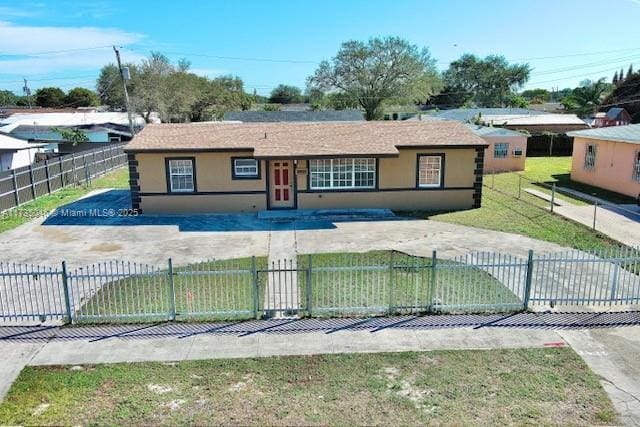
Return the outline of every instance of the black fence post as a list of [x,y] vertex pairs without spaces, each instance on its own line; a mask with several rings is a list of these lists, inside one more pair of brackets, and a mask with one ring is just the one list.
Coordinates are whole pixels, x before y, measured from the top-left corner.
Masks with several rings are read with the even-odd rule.
[[431,266],[430,299],[430,305],[428,311],[432,313],[435,312],[435,307],[436,303],[435,299],[436,285],[436,280],[437,278],[436,273],[437,263],[436,252],[437,251],[433,250],[431,260]]
[[72,309],[70,293],[66,263],[66,261],[62,261],[62,271],[61,271],[64,299],[67,323],[71,324],[73,323],[73,319],[72,315],[73,311]]
[[17,179],[15,169],[12,169],[12,179],[14,190],[14,195],[16,207],[18,207],[20,204],[19,191]]
[[52,192],[51,189],[50,175],[49,168],[49,164],[48,160],[45,160],[45,172],[47,187],[47,193],[49,194]]
[[528,310],[529,308],[530,297],[532,285],[533,258],[533,250],[528,250],[528,256],[526,268],[525,282],[524,297],[523,306],[524,304],[524,310]]
[[394,285],[395,287],[394,268],[394,252],[395,251],[391,250],[389,260],[389,301],[388,314],[391,315],[394,313],[395,307],[394,309],[395,301],[395,292]]
[[253,300],[253,304],[254,318],[257,319],[259,318],[258,312],[259,310],[259,288],[258,273],[256,265],[256,257],[252,255],[251,264],[252,278]]
[[32,198],[34,201],[37,197],[36,186],[35,181],[32,164],[30,164],[29,167],[29,174],[31,186],[32,194]]
[[308,264],[306,272],[306,297],[307,313],[308,317],[312,317],[312,256],[310,253],[308,256]]
[[169,258],[168,261],[169,296],[170,311],[169,316],[171,321],[175,321],[177,316],[176,309],[176,299],[174,278],[174,274],[172,262],[172,258]]

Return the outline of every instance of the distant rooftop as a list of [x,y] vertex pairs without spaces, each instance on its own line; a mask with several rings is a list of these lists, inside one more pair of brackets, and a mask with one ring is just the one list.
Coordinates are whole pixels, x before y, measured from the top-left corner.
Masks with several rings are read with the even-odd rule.
[[482,121],[487,124],[517,126],[518,125],[524,126],[547,125],[582,125],[587,126],[585,122],[574,114],[554,114],[535,112],[535,114],[524,114],[520,115],[516,114],[497,115],[488,114],[482,116]]
[[633,124],[631,125],[606,127],[593,129],[569,132],[567,134],[568,136],[612,141],[625,142],[629,143],[640,144],[640,124]]
[[442,110],[430,113],[429,114],[433,116],[456,121],[470,121],[477,117],[479,114],[483,117],[487,115],[540,115],[548,113],[522,108],[456,108],[458,109]]
[[255,122],[312,122],[335,121],[360,121],[364,120],[363,112],[357,110],[325,110],[321,111],[231,111],[224,114],[224,121]]
[[527,134],[520,132],[504,128],[484,126],[481,126],[473,124],[467,124],[466,126],[470,128],[476,135],[483,137],[483,136],[492,137],[515,137],[528,136]]
[[39,144],[29,143],[26,141],[12,137],[8,135],[0,133],[0,151],[16,151],[26,149],[45,147],[47,144]]

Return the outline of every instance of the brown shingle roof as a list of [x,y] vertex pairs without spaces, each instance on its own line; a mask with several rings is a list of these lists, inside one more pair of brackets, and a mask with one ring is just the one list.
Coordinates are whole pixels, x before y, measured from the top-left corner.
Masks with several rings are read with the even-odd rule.
[[393,156],[398,154],[397,147],[426,146],[487,145],[484,141],[461,123],[446,121],[401,121],[379,121],[375,122],[264,123],[229,123],[149,124],[125,147],[126,151],[133,152],[152,151],[156,152],[183,151],[226,151],[241,150],[254,151],[254,156],[262,158],[273,157],[293,157],[340,156],[350,155],[357,156]]

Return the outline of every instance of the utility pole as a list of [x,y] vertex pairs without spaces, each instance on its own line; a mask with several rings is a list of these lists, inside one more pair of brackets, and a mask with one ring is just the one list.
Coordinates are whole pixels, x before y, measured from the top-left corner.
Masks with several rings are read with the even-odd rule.
[[26,96],[29,109],[33,108],[32,107],[31,100],[31,91],[29,87],[28,88],[28,83],[26,78],[23,78],[24,83],[23,90],[23,94]]
[[126,81],[130,78],[128,71],[126,78],[121,64],[120,53],[117,47],[113,46],[114,51],[116,56],[118,68],[122,79],[124,91],[125,101],[128,117],[130,131],[133,138],[134,134],[134,129],[129,100],[128,92],[127,87]]

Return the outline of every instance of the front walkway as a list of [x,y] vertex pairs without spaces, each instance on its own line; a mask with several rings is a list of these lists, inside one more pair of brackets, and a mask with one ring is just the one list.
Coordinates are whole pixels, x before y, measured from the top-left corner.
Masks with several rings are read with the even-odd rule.
[[[594,213],[595,215],[595,229],[600,232],[619,242],[631,247],[640,246],[640,212],[636,213],[626,207],[622,209],[618,209],[609,203],[604,204],[599,204],[596,209],[593,205],[577,205],[559,198],[555,198],[554,203],[554,213],[582,224],[590,228],[594,226]],[[551,201],[551,196],[545,192],[528,188],[526,192],[549,202]]]

